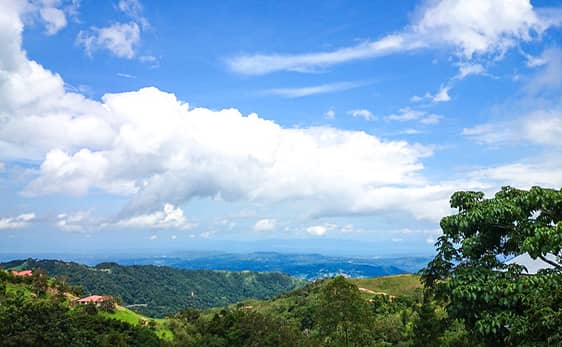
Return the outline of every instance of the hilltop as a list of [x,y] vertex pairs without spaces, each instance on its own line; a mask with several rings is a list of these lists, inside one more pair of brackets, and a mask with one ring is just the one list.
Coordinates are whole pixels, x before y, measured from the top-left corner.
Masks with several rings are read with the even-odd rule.
[[170,328],[170,321],[166,319],[153,319],[139,314],[117,304],[108,296],[108,305],[101,306],[93,304],[82,305],[77,303],[81,288],[69,285],[62,280],[48,277],[43,271],[34,271],[33,276],[25,277],[17,277],[0,269],[0,333],[2,346],[148,346],[167,346],[175,338]]
[[249,298],[267,299],[302,286],[307,282],[279,273],[263,273],[246,271],[238,272],[203,270],[184,270],[161,266],[144,265],[140,266],[122,266],[115,263],[102,263],[92,267],[72,262],[27,259],[0,264],[0,268],[20,270],[25,269],[44,269],[52,276],[67,276],[69,284],[82,286],[87,293],[111,295],[120,299],[125,306],[133,305],[135,311],[154,317],[161,317],[187,307],[202,309],[218,306],[225,306]]

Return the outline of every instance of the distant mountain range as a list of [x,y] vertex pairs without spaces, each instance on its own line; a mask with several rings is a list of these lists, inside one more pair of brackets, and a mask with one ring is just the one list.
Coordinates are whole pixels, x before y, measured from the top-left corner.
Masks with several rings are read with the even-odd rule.
[[280,272],[303,279],[310,280],[344,274],[350,277],[375,277],[389,275],[409,273],[415,273],[425,266],[431,258],[427,257],[368,258],[333,257],[316,254],[285,254],[273,252],[256,252],[247,254],[229,253],[207,254],[178,253],[167,256],[158,256],[120,259],[116,262],[125,265],[149,265],[168,266],[181,269],[204,269],[236,271]]

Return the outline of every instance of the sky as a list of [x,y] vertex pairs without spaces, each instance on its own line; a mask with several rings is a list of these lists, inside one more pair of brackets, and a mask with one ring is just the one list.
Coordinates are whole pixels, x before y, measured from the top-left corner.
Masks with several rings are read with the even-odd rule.
[[77,253],[135,250],[155,252],[196,249],[313,251],[322,253],[431,255],[442,218],[455,212],[448,206],[451,193],[462,190],[482,190],[490,197],[504,184],[526,189],[534,185],[559,189],[562,185],[562,6],[559,1],[498,0],[384,1],[205,1],[201,2],[129,0],[0,0],[0,253],[72,252]]

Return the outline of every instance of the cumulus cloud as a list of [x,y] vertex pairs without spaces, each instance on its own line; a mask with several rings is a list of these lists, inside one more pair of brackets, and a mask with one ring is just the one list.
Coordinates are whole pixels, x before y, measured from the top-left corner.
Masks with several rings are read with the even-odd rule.
[[17,229],[25,227],[29,225],[35,218],[35,213],[25,213],[14,217],[10,217],[0,218],[0,229]]
[[57,219],[55,225],[60,229],[64,231],[71,232],[81,232],[89,230],[92,228],[97,228],[100,222],[93,218],[90,211],[79,211],[72,213],[62,213],[57,215]]
[[326,119],[331,120],[335,119],[336,114],[334,110],[333,109],[329,109],[324,115]]
[[398,33],[385,36],[378,40],[363,42],[357,45],[324,52],[297,54],[260,54],[236,56],[227,60],[228,66],[237,73],[260,75],[278,71],[291,71],[308,72],[334,65],[356,60],[367,59],[399,52],[403,52],[432,47],[452,47],[461,59],[469,59],[489,55],[499,57],[519,42],[533,40],[550,27],[560,24],[559,9],[545,9],[535,10],[529,0],[476,0],[472,1],[454,0],[443,0],[439,1],[428,1],[418,9],[411,24]]
[[[102,147],[97,150],[81,149],[79,143],[67,145],[68,150],[47,150],[39,171],[39,176],[26,187],[25,194],[34,195],[58,192],[73,194],[83,194],[93,188],[131,196],[129,211],[149,210],[166,202],[181,203],[195,197],[217,197],[228,200],[278,201],[292,199],[317,199],[343,197],[351,200],[376,187],[398,184],[419,184],[425,181],[418,173],[423,167],[420,160],[433,153],[430,148],[401,141],[384,141],[362,132],[337,130],[332,128],[286,128],[252,114],[246,117],[233,109],[214,111],[200,108],[191,110],[172,95],[153,88],[147,88],[136,92],[104,95],[102,108],[112,116],[105,118],[113,141],[98,141]],[[54,121],[52,127],[58,127]]]
[[259,232],[270,231],[274,230],[276,227],[277,221],[274,219],[261,219],[256,222],[254,226],[254,230]]
[[[92,27],[88,30],[81,30],[77,36],[76,40],[76,44],[83,47],[87,55],[92,56],[95,51],[100,50],[106,50],[115,56],[121,58],[131,59],[136,56],[141,37],[141,32],[150,28],[149,22],[143,14],[143,7],[139,0],[119,0],[116,8],[132,20],[127,23],[123,23],[117,22],[105,27]],[[140,56],[139,61],[148,63],[155,67],[159,64],[157,60],[154,56]]]
[[306,228],[305,231],[309,234],[315,236],[323,236],[330,232],[335,230],[339,231],[343,233],[349,233],[354,231],[353,225],[347,224],[343,226],[339,226],[335,224],[331,223],[325,223],[318,225],[313,225]]
[[147,214],[136,215],[126,219],[121,220],[115,223],[115,226],[122,227],[152,228],[159,229],[167,229],[171,228],[180,229],[190,229],[196,226],[192,223],[188,222],[182,209],[171,204],[165,204],[163,210]]
[[41,18],[45,21],[46,29],[47,34],[52,35],[56,33],[67,25],[67,22],[65,14],[62,10],[52,7],[45,7],[40,9]]
[[79,0],[39,0],[27,1],[12,1],[11,6],[19,7],[21,12],[26,14],[28,19],[39,24],[44,26],[46,35],[54,35],[67,26],[68,22],[67,16],[72,18],[76,18],[78,13],[78,9],[80,5]]
[[315,225],[306,228],[306,232],[312,235],[317,236],[323,236],[327,233],[329,229],[327,226],[323,225]]
[[130,59],[134,57],[136,48],[140,41],[140,30],[138,25],[134,22],[128,23],[116,23],[109,26],[100,28],[94,27],[87,31],[80,31],[76,41],[78,45],[82,46],[87,54],[91,56],[94,51],[101,49],[107,50],[117,57]]
[[348,114],[354,117],[357,117],[362,118],[368,121],[376,119],[376,118],[369,110],[365,109],[356,109],[348,111]]

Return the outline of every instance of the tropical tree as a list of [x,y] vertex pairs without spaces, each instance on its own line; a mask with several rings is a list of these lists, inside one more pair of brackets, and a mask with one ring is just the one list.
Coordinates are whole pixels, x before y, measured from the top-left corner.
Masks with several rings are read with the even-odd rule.
[[47,292],[48,286],[48,275],[46,271],[42,269],[37,269],[33,270],[31,286],[32,286],[32,290],[38,295],[43,295]]
[[[463,321],[473,336],[473,340],[480,341],[485,345],[559,345],[562,341],[562,266],[560,260],[562,245],[562,190],[534,187],[529,190],[521,190],[504,186],[493,198],[485,198],[482,192],[456,192],[451,197],[451,207],[458,209],[458,213],[443,218],[440,223],[443,234],[436,243],[437,255],[422,272],[422,280],[427,288],[436,294],[445,304],[449,318]],[[551,265],[552,269],[539,271],[537,275],[526,275],[522,266],[504,264],[506,258],[527,253],[534,259],[538,258]],[[555,260],[550,259],[549,254],[555,255]]]
[[332,346],[368,346],[374,343],[373,329],[374,325],[372,313],[369,306],[366,301],[362,299],[357,286],[345,280],[342,276],[338,276],[324,287],[321,293],[319,306],[317,312],[317,319],[319,334],[325,344]]

